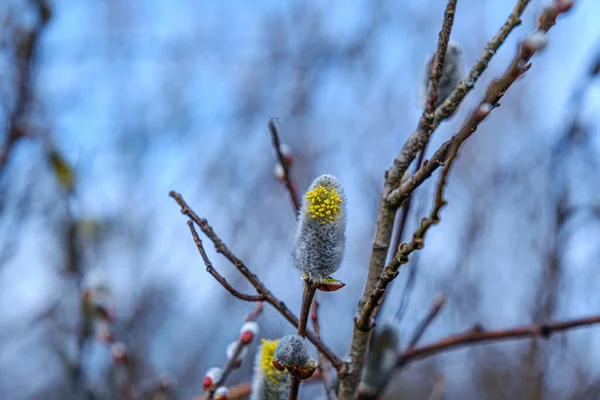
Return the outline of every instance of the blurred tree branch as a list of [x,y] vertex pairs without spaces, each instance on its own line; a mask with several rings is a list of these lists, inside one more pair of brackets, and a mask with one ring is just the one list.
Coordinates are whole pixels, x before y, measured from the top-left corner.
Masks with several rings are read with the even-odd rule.
[[38,20],[33,29],[29,31],[16,36],[15,51],[15,55],[17,62],[17,77],[16,98],[14,106],[9,116],[7,129],[3,145],[0,149],[0,176],[2,175],[7,163],[12,149],[18,140],[27,134],[25,125],[29,106],[32,97],[33,73],[36,67],[37,55],[40,38],[51,17],[51,9],[46,0],[35,0],[33,3],[37,9],[38,15]]
[[482,329],[479,325],[463,333],[450,336],[432,344],[407,350],[398,356],[397,366],[401,366],[409,362],[427,357],[459,347],[467,345],[493,341],[497,341],[512,340],[531,337],[537,337],[547,339],[554,333],[560,332],[582,327],[598,324],[600,323],[600,315],[584,318],[552,323],[527,325],[504,330],[486,331]]

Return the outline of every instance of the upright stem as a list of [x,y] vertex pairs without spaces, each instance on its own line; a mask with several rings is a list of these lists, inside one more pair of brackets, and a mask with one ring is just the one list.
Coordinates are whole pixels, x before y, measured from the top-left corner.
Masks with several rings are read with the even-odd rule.
[[[297,335],[302,337],[306,337],[306,331],[313,299],[317,288],[306,278],[303,292],[301,309],[298,326]],[[297,400],[299,391],[300,380],[292,376],[290,383],[289,400]]]

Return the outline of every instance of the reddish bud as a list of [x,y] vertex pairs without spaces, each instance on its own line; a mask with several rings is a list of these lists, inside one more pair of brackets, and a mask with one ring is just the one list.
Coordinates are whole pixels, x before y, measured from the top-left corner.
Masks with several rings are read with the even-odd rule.
[[240,338],[240,342],[245,345],[250,344],[254,339],[257,335],[259,330],[258,324],[254,321],[248,321],[243,324],[240,333],[241,334]]
[[291,149],[287,144],[281,143],[280,146],[280,150],[283,157],[284,162],[287,167],[290,167],[293,163],[293,153]]
[[220,381],[223,375],[222,369],[218,367],[213,367],[208,370],[206,374],[203,383],[204,390],[213,389],[216,384]]
[[283,371],[285,370],[285,366],[283,364],[278,361],[274,359],[272,362],[274,368],[279,371]]
[[215,392],[214,399],[217,400],[227,400],[228,398],[229,392],[227,388],[222,386],[223,387],[219,387]]
[[556,2],[556,6],[559,13],[563,13],[567,12],[572,8],[574,4],[574,0],[557,0]]
[[111,352],[113,359],[116,363],[121,365],[126,363],[128,358],[127,353],[125,347],[122,343],[113,343],[111,346]]
[[284,168],[283,167],[280,163],[277,163],[275,166],[274,173],[277,179],[281,181],[285,181],[285,177],[286,177]]

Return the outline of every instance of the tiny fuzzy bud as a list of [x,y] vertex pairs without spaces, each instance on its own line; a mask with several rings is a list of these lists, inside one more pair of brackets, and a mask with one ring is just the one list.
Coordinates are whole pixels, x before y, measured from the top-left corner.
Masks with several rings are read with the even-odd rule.
[[114,322],[114,310],[109,306],[108,305],[101,302],[96,302],[95,305],[95,312],[97,317],[111,323]]
[[284,168],[283,167],[280,163],[276,163],[274,171],[276,178],[282,181],[285,181],[285,177],[286,177]]
[[259,324],[254,321],[246,321],[242,326],[240,333],[240,341],[246,345],[251,343],[258,334],[259,330]]
[[559,13],[563,13],[567,12],[572,8],[574,4],[574,0],[556,0],[556,6]]
[[332,175],[322,175],[314,180],[306,194],[298,218],[298,222],[294,246],[293,255],[296,267],[313,283],[327,278],[339,268],[343,258],[345,243],[346,217],[346,200],[344,191],[340,181]]
[[114,361],[118,364],[125,364],[127,361],[127,352],[125,347],[122,343],[116,342],[111,345],[111,353]]
[[310,357],[306,343],[304,339],[297,335],[287,335],[280,340],[275,351],[274,358],[274,366],[279,369],[283,366],[285,366],[292,376],[302,379],[307,379],[313,374],[317,367],[316,361]]
[[293,163],[293,153],[291,149],[287,144],[281,142],[280,147],[280,151],[283,157],[285,165],[289,168]]
[[[448,44],[441,76],[438,87],[438,93],[436,106],[439,106],[452,92],[458,85],[465,75],[462,57],[462,50],[456,42],[450,41]],[[427,104],[428,91],[431,74],[431,70],[436,56],[434,51],[426,60],[423,70],[420,86],[420,104],[421,108],[425,109]]]
[[96,338],[102,343],[106,345],[112,344],[115,340],[111,330],[111,328],[108,322],[101,320],[97,320],[94,324],[94,329]]
[[535,52],[541,51],[545,49],[547,45],[548,41],[546,36],[543,32],[537,31],[529,36],[525,41],[525,45],[530,51]]
[[[238,343],[238,341],[234,341],[227,346],[226,352],[226,356],[228,359],[232,358],[237,347]],[[238,361],[241,366],[241,359],[246,355],[247,351],[247,346],[242,346],[237,358],[235,361],[236,362],[236,366],[239,367],[238,363]]]
[[211,367],[207,372],[204,377],[203,386],[204,390],[213,389],[215,384],[220,381],[223,375],[223,370],[219,367]]
[[215,391],[214,398],[216,400],[226,400],[228,399],[229,391],[226,387],[222,386]]
[[279,340],[267,340],[263,339],[257,353],[253,375],[251,400],[287,400],[289,392],[289,373],[275,369],[273,365],[273,357]]

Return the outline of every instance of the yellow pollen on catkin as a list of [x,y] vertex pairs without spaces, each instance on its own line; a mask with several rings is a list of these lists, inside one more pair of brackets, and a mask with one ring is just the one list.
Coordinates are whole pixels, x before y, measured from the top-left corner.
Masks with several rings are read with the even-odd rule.
[[320,224],[329,223],[333,223],[336,216],[339,212],[342,201],[335,189],[328,190],[323,186],[319,186],[314,189],[307,192],[306,195],[306,199],[308,202],[308,212],[312,219],[316,219]]
[[279,339],[275,340],[271,340],[261,339],[262,346],[261,357],[261,368],[267,378],[271,380],[272,382],[277,383],[279,382],[281,376],[288,372],[283,371],[279,371],[274,368],[273,363],[274,354],[278,343]]

